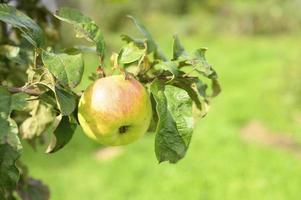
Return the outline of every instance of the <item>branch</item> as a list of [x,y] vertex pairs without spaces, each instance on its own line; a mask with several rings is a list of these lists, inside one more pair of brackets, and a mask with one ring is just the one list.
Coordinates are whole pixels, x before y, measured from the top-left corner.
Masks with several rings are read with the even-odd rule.
[[[10,87],[9,89],[8,87],[8,91],[12,93],[16,93],[23,92],[33,96],[38,96],[44,93],[37,90],[38,89],[33,89],[21,87]],[[79,93],[75,93],[78,97],[82,97],[80,96],[84,93],[81,92],[77,92]]]
[[20,87],[10,87],[12,88],[8,88],[9,92],[14,93],[23,92],[33,96],[40,96],[38,95],[43,94],[35,89],[32,89]]

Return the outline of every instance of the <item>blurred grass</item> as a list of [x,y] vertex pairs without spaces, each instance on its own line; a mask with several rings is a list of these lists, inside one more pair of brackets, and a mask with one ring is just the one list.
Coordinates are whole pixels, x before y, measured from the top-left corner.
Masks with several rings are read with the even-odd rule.
[[[288,61],[301,61],[299,56],[301,39],[297,35],[279,36],[233,37],[229,35],[219,36],[204,36],[194,35],[190,37],[183,37],[183,42],[187,49],[192,50],[201,46],[209,47],[207,56],[210,63],[214,65],[220,76],[220,80],[223,88],[222,94],[213,101],[209,114],[197,124],[187,156],[176,165],[166,163],[158,164],[154,154],[154,134],[148,134],[136,143],[124,147],[125,151],[122,155],[110,161],[98,161],[93,154],[100,146],[83,135],[79,128],[72,141],[60,152],[50,155],[46,155],[40,152],[36,153],[27,146],[24,150],[23,159],[29,166],[31,175],[42,180],[50,186],[53,200],[67,200],[86,199],[93,200],[106,199],[110,200],[129,199],[133,200],[164,199],[208,199],[212,200],[229,199],[264,199],[271,200],[300,199],[301,171],[301,159],[287,152],[273,149],[253,143],[248,143],[240,138],[239,132],[241,127],[252,119],[257,119],[262,121],[274,130],[295,133],[290,135],[300,142],[301,138],[297,133],[301,129],[291,118],[287,110],[295,110],[283,102],[281,91],[277,87],[283,84],[282,72],[289,68]],[[171,38],[161,34],[159,41],[163,49],[170,53],[171,45]],[[87,69],[86,73],[95,69],[95,59],[88,56],[86,60]],[[89,84],[85,78],[83,87]]]

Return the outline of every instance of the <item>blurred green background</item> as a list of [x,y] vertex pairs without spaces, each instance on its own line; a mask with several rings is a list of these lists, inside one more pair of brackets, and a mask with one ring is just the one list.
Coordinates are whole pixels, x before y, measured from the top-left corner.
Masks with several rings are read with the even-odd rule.
[[[164,51],[171,56],[172,42],[172,34],[177,33],[188,51],[201,47],[208,47],[207,58],[218,72],[223,91],[212,103],[209,114],[197,123],[189,150],[185,158],[177,164],[157,163],[154,152],[154,134],[149,133],[136,143],[116,149],[105,149],[85,136],[79,127],[71,142],[62,150],[57,153],[49,155],[43,154],[41,148],[37,153],[25,145],[23,159],[29,166],[31,175],[42,180],[51,187],[51,199],[56,200],[116,200],[124,199],[139,200],[157,199],[194,200],[246,199],[283,200],[300,199],[301,171],[301,53],[300,49],[301,39],[301,0],[252,0],[247,1],[239,0],[230,1],[224,0],[155,0],[151,1],[137,0],[66,0],[56,1],[44,0],[51,10],[60,5],[77,8],[95,20],[103,30],[109,52],[118,52],[123,44],[119,37],[121,33],[139,35],[136,29],[125,16],[130,13],[144,23]],[[83,89],[89,84],[88,75],[96,69],[97,58],[86,54],[85,65],[85,77],[79,89]],[[71,30],[71,26],[64,24],[61,31],[62,41],[66,46],[78,42]]]

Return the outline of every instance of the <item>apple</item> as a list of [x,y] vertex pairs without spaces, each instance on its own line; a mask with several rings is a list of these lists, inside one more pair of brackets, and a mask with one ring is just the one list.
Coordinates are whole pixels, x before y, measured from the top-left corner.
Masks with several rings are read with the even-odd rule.
[[112,146],[129,144],[144,135],[148,128],[152,117],[152,113],[151,102],[147,91],[143,85],[132,77],[126,77],[122,75],[115,75],[99,79],[90,85],[84,92],[80,99],[78,109],[78,118],[81,126],[86,135],[102,144]]

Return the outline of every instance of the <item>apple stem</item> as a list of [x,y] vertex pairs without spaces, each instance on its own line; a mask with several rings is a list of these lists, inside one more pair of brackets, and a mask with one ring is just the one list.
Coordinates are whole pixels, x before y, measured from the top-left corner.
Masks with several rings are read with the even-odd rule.
[[98,78],[102,78],[107,76],[106,75],[104,70],[102,66],[100,64],[97,68],[96,73],[97,71],[98,77]]

